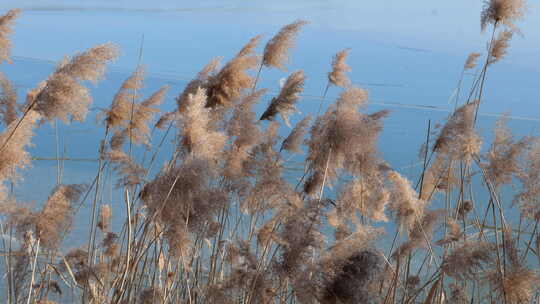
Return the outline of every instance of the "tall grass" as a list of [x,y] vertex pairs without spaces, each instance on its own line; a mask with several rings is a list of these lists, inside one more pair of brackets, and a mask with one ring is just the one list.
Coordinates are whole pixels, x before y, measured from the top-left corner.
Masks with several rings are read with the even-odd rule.
[[[25,101],[18,102],[8,78],[0,73],[0,112],[4,129],[0,135],[0,203],[2,247],[4,303],[410,303],[538,303],[540,299],[540,231],[540,137],[514,138],[502,118],[494,129],[494,141],[484,150],[476,125],[489,70],[505,56],[516,22],[523,14],[524,2],[516,0],[489,0],[481,15],[482,30],[491,27],[492,33],[483,63],[477,64],[480,53],[471,53],[464,63],[464,71],[479,68],[468,95],[456,98],[456,109],[439,129],[429,125],[421,152],[422,169],[412,181],[382,160],[377,145],[388,111],[365,113],[369,94],[348,80],[347,49],[337,53],[329,66],[328,81],[322,100],[332,85],[342,93],[323,113],[322,102],[316,117],[304,117],[284,140],[278,136],[279,114],[288,126],[288,116],[294,114],[306,79],[302,70],[293,72],[263,113],[255,113],[254,106],[267,91],[255,89],[263,66],[285,69],[287,54],[305,21],[289,24],[267,43],[262,56],[255,54],[261,37],[255,37],[222,67],[214,59],[178,94],[176,110],[162,114],[157,106],[164,100],[167,86],[146,97],[140,94],[145,72],[140,66],[124,81],[100,119],[105,131],[100,145],[94,148],[100,157],[94,179],[83,185],[58,183],[38,209],[19,202],[12,189],[19,181],[17,173],[31,165],[31,156],[27,151],[35,131],[45,124],[84,120],[92,100],[85,82],[98,81],[119,51],[113,44],[103,44],[63,60],[48,78],[27,93]],[[85,246],[66,250],[62,243],[71,232],[74,216],[82,204],[90,204],[89,234],[75,236],[85,241]],[[19,12],[14,10],[0,18],[0,61],[9,59],[11,23]],[[105,177],[112,171],[117,179],[115,186],[124,195],[120,207],[113,208],[102,199],[112,181]],[[301,176],[296,179],[285,176],[290,153],[304,153]],[[156,155],[168,144],[173,145],[172,153],[155,175]],[[512,223],[507,213],[516,207],[519,211],[519,224]],[[121,210],[122,225],[112,224],[113,210]],[[501,194],[513,185],[514,199],[509,201]],[[486,199],[476,200],[481,192],[489,193]],[[331,186],[337,195],[328,194]],[[384,233],[389,226],[394,233]]]

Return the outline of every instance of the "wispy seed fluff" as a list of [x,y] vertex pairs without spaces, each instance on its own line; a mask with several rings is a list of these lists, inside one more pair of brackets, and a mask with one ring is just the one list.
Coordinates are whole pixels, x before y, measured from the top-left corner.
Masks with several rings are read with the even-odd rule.
[[37,235],[41,240],[41,244],[46,248],[52,250],[57,248],[66,230],[70,228],[71,222],[73,203],[77,201],[86,188],[84,185],[61,185],[56,188],[49,197],[40,213],[36,217],[36,229],[38,233]]
[[517,176],[522,185],[521,190],[514,199],[514,202],[520,206],[522,216],[523,216],[532,220],[540,220],[540,200],[539,202],[540,194],[540,139],[534,137],[525,157],[520,171]]
[[484,7],[481,13],[481,29],[484,30],[490,24],[494,25],[497,24],[503,24],[513,29],[515,28],[514,22],[519,20],[523,17],[525,8],[525,0],[485,0],[484,3]]
[[252,87],[254,80],[247,72],[247,70],[254,69],[257,64],[257,56],[252,54],[255,45],[253,44],[259,40],[251,40],[247,45],[216,74],[209,77],[208,82],[206,86],[208,98],[206,106],[213,108],[217,106],[231,106],[240,98],[244,90]]
[[179,113],[183,113],[185,109],[186,104],[189,94],[195,94],[199,87],[206,87],[209,80],[214,74],[218,69],[220,64],[220,58],[214,58],[208,63],[207,63],[197,75],[197,76],[188,83],[182,92],[176,99],[177,105],[177,109]]
[[131,106],[134,100],[137,98],[136,93],[143,85],[144,73],[144,67],[138,67],[123,83],[115,95],[109,109],[105,111],[105,117],[104,122],[107,128],[126,127],[131,115]]
[[301,146],[303,142],[305,134],[307,134],[309,125],[312,117],[308,115],[303,119],[299,122],[296,125],[288,136],[283,142],[280,150],[286,150],[292,153],[301,153]]
[[481,140],[474,128],[474,118],[477,102],[471,102],[458,108],[451,116],[440,132],[433,147],[434,151],[454,158],[458,157],[462,159],[468,160],[474,155],[479,153],[481,146]]
[[187,152],[199,158],[214,159],[221,153],[226,141],[226,135],[220,132],[214,131],[209,128],[210,120],[210,109],[205,108],[207,97],[204,89],[199,88],[195,94],[190,94],[186,103],[186,111],[182,114],[181,125],[181,147]]
[[510,130],[506,125],[506,118],[504,117],[497,121],[497,123],[494,129],[494,140],[493,140],[490,148],[484,157],[485,161],[483,166],[487,172],[487,176],[494,185],[496,187],[503,184],[507,184],[512,182],[512,177],[519,174],[521,171],[518,160],[527,147],[530,140],[529,138],[523,138],[517,141],[514,140]]
[[26,168],[30,163],[30,154],[24,149],[30,145],[30,141],[33,135],[33,129],[40,116],[36,111],[29,111],[25,118],[21,122],[17,127],[18,120],[11,122],[0,136],[0,144],[2,148],[0,155],[0,182],[9,179],[14,180],[18,177],[16,170]]
[[307,21],[299,20],[287,25],[282,28],[266,45],[264,50],[262,62],[264,66],[270,67],[274,67],[282,70],[286,70],[284,65],[288,59],[288,52],[294,45],[294,40],[299,31],[301,27],[307,24]]
[[131,141],[136,144],[149,144],[150,130],[149,124],[154,117],[154,115],[160,111],[157,107],[164,99],[168,89],[168,86],[163,86],[147,98],[141,102],[133,105],[132,114],[130,114],[128,127],[127,129],[128,135]]
[[392,185],[389,208],[394,214],[397,222],[400,228],[404,228],[408,231],[412,230],[416,222],[422,219],[424,212],[425,203],[421,200],[416,192],[412,187],[409,180],[402,176],[397,171],[392,171],[388,173],[388,177]]
[[0,64],[5,61],[9,61],[11,43],[9,39],[9,35],[13,32],[11,27],[14,21],[18,16],[20,12],[19,8],[10,10],[4,15],[0,17]]
[[7,126],[12,122],[17,119],[17,96],[16,92],[8,78],[4,74],[0,72],[0,109],[1,121]]
[[501,60],[502,60],[507,53],[508,48],[510,44],[510,41],[513,35],[513,31],[506,30],[499,33],[498,37],[494,40],[490,51],[490,55],[489,64],[492,64]]
[[43,82],[36,88],[28,93],[27,97],[26,106],[35,110],[48,120],[59,119],[67,123],[71,119],[82,122],[85,118],[92,100],[87,88],[80,83],[82,81],[90,81],[95,83],[105,73],[106,63],[117,57],[118,53],[117,47],[110,43],[106,43],[92,48],[71,58],[67,57],[59,64],[54,72]]
[[332,71],[328,73],[328,79],[330,84],[340,87],[347,87],[350,83],[350,81],[345,73],[352,71],[351,67],[347,65],[345,61],[348,55],[349,50],[346,49],[339,52],[333,57],[332,64]]
[[470,53],[464,65],[464,70],[468,70],[473,69],[477,66],[477,59],[482,55],[479,53],[472,52],[474,53]]
[[288,115],[297,111],[295,104],[300,98],[299,94],[302,92],[305,80],[304,71],[300,70],[293,73],[288,77],[279,94],[271,100],[270,104],[260,118],[262,120],[272,120],[278,113],[289,127],[290,125]]

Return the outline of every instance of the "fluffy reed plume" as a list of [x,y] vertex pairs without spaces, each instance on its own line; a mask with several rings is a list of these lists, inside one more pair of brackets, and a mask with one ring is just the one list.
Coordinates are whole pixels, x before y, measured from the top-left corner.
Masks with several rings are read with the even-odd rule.
[[253,108],[254,105],[266,91],[260,90],[249,95],[245,96],[239,104],[235,108],[231,118],[226,127],[227,135],[233,140],[232,144],[226,152],[225,168],[223,172],[224,176],[230,181],[236,181],[250,175],[246,168],[246,162],[250,156],[251,150],[260,142],[263,135],[256,123],[257,118]]
[[477,102],[473,102],[464,105],[455,110],[440,132],[433,147],[433,151],[451,157],[456,161],[456,157],[459,159],[470,160],[471,157],[479,153],[481,145],[481,140],[474,128],[474,119]]
[[97,225],[100,230],[104,233],[108,232],[110,227],[110,222],[112,214],[112,210],[110,206],[110,205],[105,204],[101,206],[99,216],[99,220]]
[[493,42],[490,52],[489,64],[492,64],[502,60],[507,53],[507,51],[510,45],[510,41],[512,38],[514,32],[507,30],[501,32],[498,36]]
[[17,179],[17,169],[23,169],[30,165],[30,154],[24,148],[30,146],[30,142],[33,135],[33,130],[40,115],[34,111],[29,111],[25,119],[23,119],[19,125],[17,125],[18,121],[12,121],[0,136],[0,142],[3,148],[0,154],[0,181],[4,181],[8,179],[15,180]]
[[218,106],[231,106],[241,95],[244,90],[252,87],[254,80],[247,72],[247,70],[254,69],[257,64],[257,56],[252,54],[253,49],[255,46],[252,40],[232,59],[216,74],[209,77],[207,84],[205,87],[207,89],[208,99],[206,105],[207,107],[214,108]]
[[179,148],[190,154],[200,158],[213,159],[217,157],[221,153],[226,142],[226,135],[220,132],[210,129],[210,110],[204,106],[207,102],[206,90],[199,88],[195,94],[190,94],[186,103],[186,107],[184,112],[181,116],[181,142]]
[[0,64],[5,61],[9,61],[11,43],[9,39],[9,35],[13,32],[11,27],[14,21],[18,16],[21,10],[17,9],[12,9],[2,16],[0,16]]
[[132,103],[137,99],[137,91],[143,86],[144,72],[144,68],[140,66],[124,81],[114,97],[109,109],[104,111],[104,123],[106,127],[110,129],[118,127],[127,128],[130,119]]
[[157,107],[164,99],[168,89],[168,86],[163,86],[147,98],[139,103],[133,105],[129,115],[128,126],[126,131],[131,142],[138,144],[142,144],[149,145],[150,128],[149,124],[154,117],[154,115],[160,111]]
[[390,191],[390,201],[389,208],[394,214],[397,224],[402,228],[406,228],[409,234],[415,226],[416,222],[420,221],[423,217],[424,213],[425,202],[424,202],[417,197],[419,197],[415,190],[412,187],[409,180],[402,176],[397,171],[392,171],[388,173],[388,178],[392,184],[392,187]]
[[306,25],[308,22],[301,20],[299,20],[294,22],[283,27],[265,46],[263,55],[262,64],[267,67],[274,67],[282,70],[286,69],[284,65],[288,59],[288,52],[294,45],[294,40],[300,30],[302,26]]
[[351,67],[347,65],[345,61],[348,55],[349,49],[346,49],[341,51],[334,55],[332,62],[332,71],[328,73],[328,80],[330,84],[340,87],[347,87],[350,83],[350,81],[345,73],[351,71]]
[[301,146],[303,142],[305,135],[307,134],[309,125],[312,117],[308,115],[303,119],[299,122],[296,125],[285,140],[283,142],[281,146],[280,150],[286,150],[292,153],[302,153]]
[[540,219],[540,200],[539,202],[540,194],[540,139],[534,137],[518,173],[517,177],[522,184],[521,191],[517,193],[513,201],[520,206],[522,216],[523,216],[532,220],[536,220]]
[[305,80],[305,76],[303,71],[299,70],[290,75],[281,89],[279,95],[273,98],[264,113],[261,115],[260,120],[270,120],[274,119],[275,115],[279,114],[287,125],[291,127],[287,116],[297,111],[295,104],[300,98],[299,94],[302,92]]
[[413,250],[417,248],[428,248],[430,243],[431,243],[433,232],[437,223],[441,216],[445,213],[444,210],[432,210],[428,211],[425,211],[422,218],[415,222],[411,230],[410,229],[408,240],[401,245],[395,252],[392,257],[400,258],[405,256]]
[[482,55],[479,53],[472,52],[474,53],[470,53],[464,65],[464,70],[468,70],[473,69],[477,66],[477,59]]
[[304,191],[311,196],[320,191],[324,179],[330,185],[334,181],[339,170],[344,169],[355,175],[367,174],[378,169],[382,162],[379,159],[376,144],[379,134],[382,129],[381,119],[386,115],[386,111],[379,112],[369,115],[363,114],[358,111],[367,102],[367,91],[357,88],[351,87],[341,94],[335,105],[328,108],[325,114],[317,118],[310,131],[310,138],[306,141],[309,148],[307,160],[310,175],[304,185]]
[[483,30],[490,24],[494,25],[502,24],[512,29],[516,28],[515,27],[514,22],[520,20],[524,16],[525,4],[525,0],[485,0],[483,9],[481,13],[481,29]]
[[377,282],[382,272],[384,263],[383,259],[380,253],[372,249],[364,249],[355,252],[346,259],[342,261],[342,265],[337,269],[337,274],[329,283],[326,287],[323,294],[321,303],[328,304],[333,304],[342,303],[346,304],[361,303],[371,303],[374,301],[373,297],[374,293],[369,289],[370,285]]
[[538,290],[540,285],[540,277],[534,269],[529,269],[523,264],[516,246],[516,241],[512,236],[509,230],[505,230],[504,248],[506,261],[503,275],[498,271],[492,270],[487,276],[488,280],[494,287],[494,291],[497,292],[499,297],[511,303],[530,303]]
[[[145,186],[141,193],[141,197],[152,216],[156,215],[157,219],[164,225],[165,235],[169,242],[171,254],[178,257],[188,253],[190,249],[189,233],[202,232],[207,223],[213,222],[217,212],[227,203],[228,199],[223,191],[212,184],[212,178],[215,173],[212,162],[192,156],[184,160],[180,166],[163,172]],[[189,259],[189,255],[183,257]]]
[[106,63],[117,57],[118,53],[117,47],[110,43],[106,43],[92,48],[71,58],[67,57],[59,64],[54,72],[43,82],[39,86],[28,93],[26,104],[27,109],[33,109],[42,115],[44,119],[50,120],[59,119],[67,123],[71,119],[82,122],[85,118],[92,100],[87,88],[79,82],[90,81],[95,83],[105,73]]
[[208,63],[203,68],[197,75],[197,76],[188,83],[180,95],[176,99],[177,105],[177,109],[179,113],[183,113],[185,109],[186,102],[190,94],[195,94],[199,88],[205,88],[208,84],[209,79],[213,76],[218,69],[220,64],[220,58],[214,58]]
[[514,141],[510,130],[506,125],[506,118],[504,117],[497,121],[494,131],[494,139],[489,149],[484,157],[485,161],[483,165],[487,173],[489,180],[497,187],[503,184],[511,183],[513,176],[520,173],[519,158],[525,150],[529,144],[530,138],[523,138],[515,142]]
[[316,200],[313,200],[306,203],[306,205],[296,210],[294,210],[292,216],[288,217],[283,224],[283,227],[279,234],[280,241],[283,245],[281,247],[281,257],[278,262],[278,271],[287,277],[293,280],[302,276],[303,272],[309,264],[314,258],[313,254],[315,250],[320,250],[324,242],[324,236],[320,233],[318,229],[320,222],[321,211]]
[[172,121],[177,119],[177,113],[176,111],[172,111],[170,112],[166,112],[161,115],[155,124],[154,127],[158,129],[163,130],[165,129],[167,124]]
[[0,72],[0,113],[2,122],[7,126],[12,122],[17,119],[17,96],[16,92],[8,78],[4,74]]
[[447,275],[458,280],[470,280],[477,279],[479,272],[485,269],[485,266],[489,266],[494,260],[494,254],[497,248],[496,245],[482,241],[476,241],[474,242],[464,242],[460,244],[449,253],[444,259],[441,268]]
[[386,189],[381,174],[376,174],[372,175],[368,175],[353,180],[344,187],[338,199],[338,203],[336,209],[337,213],[336,214],[337,218],[346,219],[355,215],[355,211],[357,210],[364,216],[375,221],[388,221],[385,210],[390,198],[390,192]]
[[36,217],[36,226],[37,236],[41,241],[42,246],[50,250],[56,250],[66,231],[70,228],[73,205],[79,198],[81,194],[85,191],[86,186],[82,185],[73,184],[71,185],[61,185],[56,187],[45,203],[41,212]]
[[253,54],[254,50],[258,45],[261,37],[263,37],[260,35],[258,35],[250,39],[250,41],[238,52],[236,56],[238,57],[247,56]]
[[452,218],[448,218],[446,223],[448,228],[447,234],[440,240],[436,242],[437,245],[442,246],[456,242],[463,236],[463,233],[459,224],[456,220]]

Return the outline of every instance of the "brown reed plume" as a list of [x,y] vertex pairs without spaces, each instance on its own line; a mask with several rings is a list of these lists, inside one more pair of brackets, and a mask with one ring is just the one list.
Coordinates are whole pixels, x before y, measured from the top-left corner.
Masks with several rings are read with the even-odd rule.
[[2,117],[2,122],[7,126],[17,119],[18,115],[17,102],[17,95],[15,90],[12,84],[9,80],[4,74],[0,72],[0,114]]
[[302,92],[305,80],[304,71],[300,70],[299,71],[293,72],[287,79],[280,91],[279,95],[273,98],[265,111],[261,116],[259,120],[272,120],[278,113],[289,127],[290,125],[288,118],[289,115],[297,111],[295,104],[300,98],[299,94]]
[[65,233],[72,225],[72,215],[73,205],[79,198],[85,189],[85,185],[77,185],[61,185],[56,187],[45,203],[40,213],[36,215],[36,235],[41,241],[43,247],[50,250],[56,250],[61,240]]
[[311,116],[307,116],[296,124],[294,128],[283,142],[281,146],[280,150],[286,150],[292,153],[301,153],[301,146],[304,140],[305,135],[307,134],[311,119]]
[[87,88],[79,82],[90,81],[95,83],[105,73],[106,63],[112,60],[118,56],[118,52],[117,47],[110,43],[106,43],[89,49],[86,51],[76,55],[72,58],[67,57],[59,64],[54,72],[44,81],[28,93],[25,107],[28,109],[32,109],[41,114],[43,118],[48,120],[59,119],[67,123],[72,119],[78,121],[83,121],[87,114],[88,108],[92,101]]
[[497,38],[493,42],[490,52],[489,64],[492,64],[502,60],[507,53],[510,43],[510,41],[513,35],[513,32],[509,30],[505,30],[500,32]]
[[350,81],[345,73],[351,71],[351,67],[347,65],[345,61],[349,53],[349,49],[346,49],[339,52],[333,57],[332,62],[332,71],[328,73],[328,80],[330,84],[340,87],[347,87],[350,83]]
[[470,53],[464,65],[464,70],[468,70],[476,68],[477,62],[476,64],[477,59],[482,55],[479,53],[472,52],[474,53]]
[[302,27],[308,23],[308,22],[302,20],[298,20],[294,22],[283,27],[265,46],[262,61],[262,65],[269,67],[274,67],[285,71],[285,64],[288,59],[288,52],[294,45],[294,40]]
[[208,84],[204,87],[207,91],[208,98],[206,106],[212,108],[218,106],[231,106],[241,95],[244,90],[252,87],[254,82],[253,78],[247,73],[247,70],[254,69],[257,64],[257,56],[253,55],[253,50],[259,38],[255,37],[258,39],[253,39],[232,59],[218,72],[208,78]]
[[12,9],[2,16],[0,16],[0,64],[6,61],[10,62],[10,53],[11,43],[9,37],[12,32],[12,28],[11,27],[14,22],[14,20],[18,17],[20,13],[20,9]]
[[125,128],[128,127],[132,111],[131,106],[132,102],[138,98],[136,95],[137,90],[142,88],[144,76],[144,67],[138,67],[123,83],[115,95],[109,109],[104,111],[104,123],[107,128],[110,129],[117,127],[121,127]]
[[520,20],[524,16],[525,2],[524,0],[485,0],[483,9],[481,13],[481,29],[483,30],[490,24],[495,25],[500,23],[512,29],[515,29],[515,25],[514,22]]
[[30,164],[30,154],[24,149],[29,146],[30,146],[34,128],[37,122],[40,118],[40,115],[34,111],[30,111],[25,119],[19,124],[15,121],[11,122],[0,136],[0,142],[5,143],[4,148],[0,154],[0,181],[12,180],[16,180],[18,175],[16,170],[27,168]]

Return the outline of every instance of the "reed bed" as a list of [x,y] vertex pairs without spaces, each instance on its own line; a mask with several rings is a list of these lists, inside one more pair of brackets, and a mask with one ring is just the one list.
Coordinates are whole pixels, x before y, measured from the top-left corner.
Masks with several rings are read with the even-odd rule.
[[[306,78],[302,70],[292,72],[262,114],[253,109],[267,91],[256,87],[263,67],[285,70],[291,48],[305,21],[300,20],[285,26],[267,42],[262,55],[256,54],[262,36],[254,37],[225,64],[213,59],[178,93],[175,110],[162,113],[158,106],[165,101],[166,85],[147,97],[140,93],[146,73],[139,65],[114,94],[109,108],[102,111],[99,122],[105,131],[96,152],[98,156],[95,177],[86,184],[63,184],[61,178],[37,208],[19,201],[12,191],[21,171],[30,168],[33,158],[27,151],[36,130],[44,126],[85,120],[92,98],[86,83],[100,81],[108,64],[118,56],[118,48],[109,42],[63,59],[49,77],[27,92],[25,100],[19,101],[7,76],[0,74],[0,112],[4,128],[0,134],[0,198],[2,266],[3,303],[415,303],[540,303],[540,200],[540,136],[514,137],[502,118],[493,129],[494,141],[485,144],[477,131],[478,112],[483,102],[484,86],[491,67],[504,58],[526,5],[522,0],[488,0],[481,14],[481,29],[492,31],[486,54],[471,53],[464,62],[463,71],[478,70],[467,93],[456,101],[456,110],[439,126],[429,123],[419,155],[422,166],[415,177],[407,177],[382,159],[377,146],[388,110],[367,113],[368,91],[353,85],[347,74],[352,68],[345,62],[351,50],[340,50],[329,64],[328,80],[317,115],[302,118],[285,138],[279,136],[280,121],[289,126],[289,116],[295,115]],[[84,203],[91,208],[88,235],[77,235],[86,245],[74,249],[62,244],[73,228],[73,217]],[[11,31],[19,10],[13,10],[0,17],[0,61],[9,61]],[[111,186],[110,171],[116,179],[114,186],[124,199],[113,206],[102,197]],[[295,178],[286,175],[290,155],[305,153]],[[156,163],[156,155],[167,145],[174,146],[164,165]],[[342,92],[328,108],[322,106],[329,88]],[[122,212],[120,225],[111,222],[115,210]],[[507,214],[518,212],[518,223]],[[502,194],[512,189],[512,196]]]

